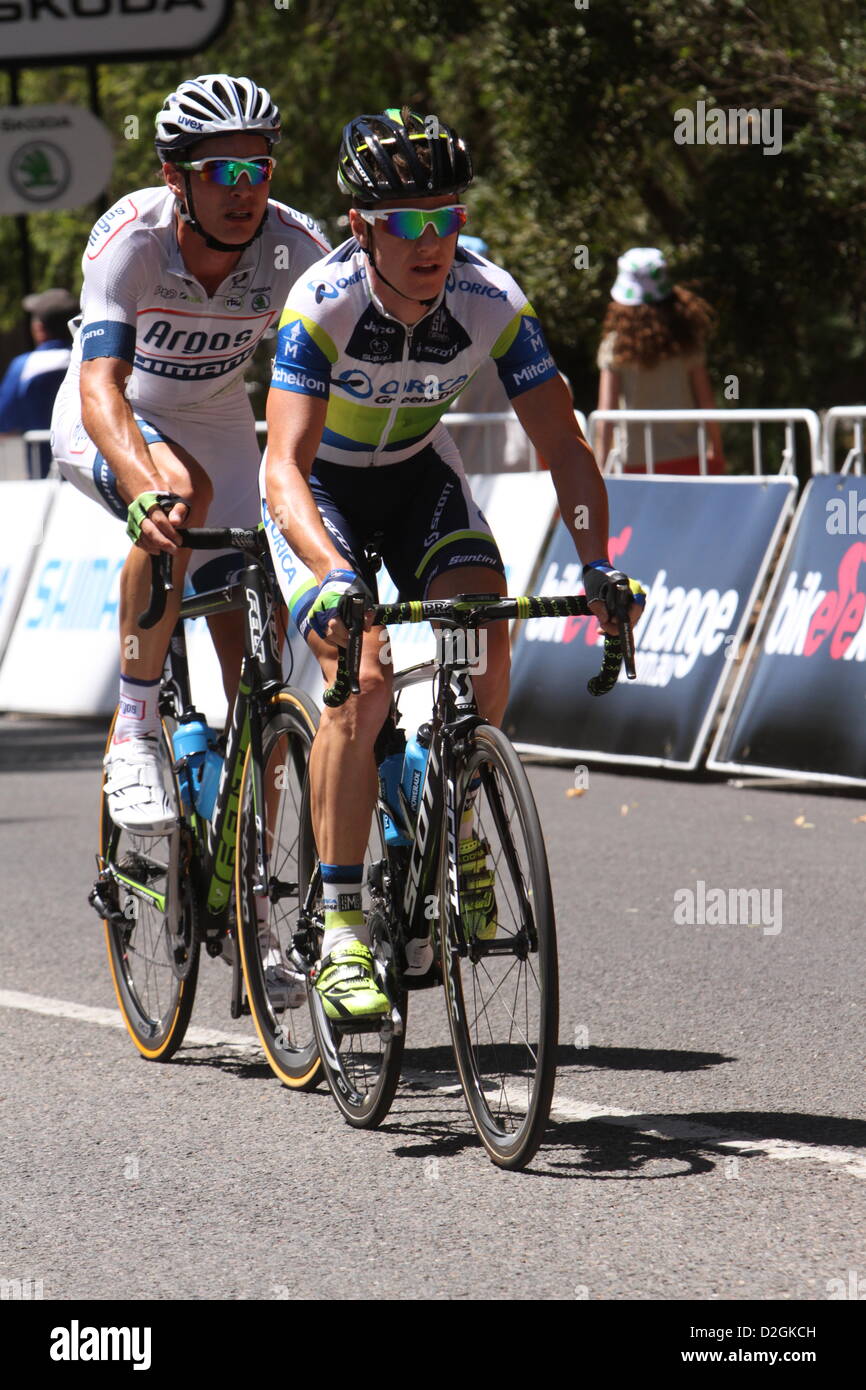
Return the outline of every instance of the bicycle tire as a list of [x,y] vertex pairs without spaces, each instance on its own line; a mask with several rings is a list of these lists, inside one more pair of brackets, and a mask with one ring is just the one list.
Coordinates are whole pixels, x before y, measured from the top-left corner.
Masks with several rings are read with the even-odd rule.
[[457,825],[463,813],[470,781],[480,772],[481,783],[474,800],[474,833],[487,847],[487,864],[494,869],[497,931],[492,941],[481,941],[470,930],[467,954],[461,956],[458,944],[464,928],[458,893],[455,906],[456,866],[448,845],[447,824],[443,831],[440,883],[440,952],[449,1023],[458,1072],[471,1118],[488,1155],[498,1167],[522,1169],[536,1153],[548,1122],[554,1087],[558,1033],[558,974],[553,904],[541,825],[526,774],[508,738],[500,729],[482,723],[474,731],[456,777]]
[[[197,986],[200,946],[188,862],[191,849],[189,834],[179,819],[180,795],[172,769],[173,755],[170,738],[163,724],[165,786],[179,816],[176,825],[164,836],[143,836],[116,827],[110,818],[103,786],[100,804],[100,866],[145,883],[164,899],[164,908],[142,892],[135,893],[116,878],[116,918],[103,918],[109,963],[118,1004],[129,1034],[140,1053],[150,1061],[168,1062],[181,1045],[190,1019]],[[110,747],[114,728],[113,719],[105,751]]]
[[[394,969],[395,951],[387,911],[372,910],[367,918],[375,969],[382,984],[402,1019],[401,1028],[359,1030],[357,1026],[336,1024],[328,1016],[311,980],[308,984],[311,1010],[324,1074],[338,1109],[348,1124],[356,1128],[371,1129],[378,1127],[389,1113],[399,1082],[403,1056],[408,1002],[405,990],[400,988]],[[318,881],[315,891],[314,917],[319,924],[319,943],[324,919],[317,855],[311,818],[309,787],[307,782],[303,801],[299,861],[301,883],[309,885],[315,877]],[[372,851],[368,849],[367,860],[384,858],[384,842],[376,812],[371,833]]]
[[[315,704],[300,690],[283,690],[273,700],[262,728],[263,784],[265,789],[269,845],[269,876],[283,896],[270,898],[266,928],[259,919],[252,887],[255,862],[256,828],[252,792],[252,748],[247,750],[239,796],[235,894],[238,937],[246,991],[253,1022],[271,1069],[288,1088],[311,1091],[321,1082],[318,1048],[307,1004],[279,1011],[269,998],[265,975],[267,953],[277,950],[283,963],[292,944],[299,910],[298,887],[298,842],[302,796],[308,758],[319,719]],[[268,802],[278,792],[278,800]]]

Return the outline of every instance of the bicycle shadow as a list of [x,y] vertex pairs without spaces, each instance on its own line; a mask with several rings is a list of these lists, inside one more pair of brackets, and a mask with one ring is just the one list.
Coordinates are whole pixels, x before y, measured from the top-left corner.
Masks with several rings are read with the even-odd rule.
[[[580,1103],[561,1096],[562,1075],[578,1078],[592,1069],[657,1071],[662,1073],[698,1071],[737,1060],[724,1054],[653,1049],[560,1047],[558,1074],[561,1088],[554,1097],[552,1118],[540,1150],[525,1172],[530,1176],[570,1180],[617,1181],[629,1180],[654,1181],[695,1176],[724,1167],[726,1176],[737,1177],[740,1164],[766,1159],[780,1142],[803,1149],[806,1160],[810,1149],[866,1150],[866,1121],[844,1117],[764,1110],[618,1113],[593,1106],[585,1119],[568,1113]],[[449,1048],[407,1049],[403,1063],[411,1094],[404,1081],[385,1131],[408,1140],[392,1150],[396,1157],[420,1159],[453,1157],[464,1149],[480,1147],[465,1109]],[[839,1152],[839,1170],[845,1167],[844,1153]],[[424,1105],[429,1113],[416,1113]]]
[[[566,1179],[622,1180],[629,1179],[653,1180],[692,1176],[724,1166],[731,1177],[738,1176],[739,1165],[768,1158],[779,1141],[803,1148],[802,1158],[808,1159],[808,1148],[866,1149],[866,1121],[796,1112],[736,1111],[595,1115],[587,1120],[556,1119],[556,1100],[553,1119],[541,1149],[528,1172],[533,1176]],[[845,1167],[840,1153],[839,1168]]]

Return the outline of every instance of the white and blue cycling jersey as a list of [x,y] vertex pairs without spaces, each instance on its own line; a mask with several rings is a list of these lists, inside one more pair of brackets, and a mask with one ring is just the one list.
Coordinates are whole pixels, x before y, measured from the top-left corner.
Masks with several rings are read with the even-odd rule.
[[310,268],[293,287],[280,321],[272,387],[327,400],[327,415],[318,458],[353,467],[389,465],[411,457],[433,441],[443,413],[487,358],[493,357],[508,397],[512,398],[558,375],[535,311],[512,276],[486,259],[459,247],[441,298],[418,323],[409,327],[387,313],[369,287],[367,256],[352,238]]
[[271,199],[263,232],[241,255],[238,263],[211,297],[184,264],[178,244],[175,223],[177,203],[171,191],[164,187],[135,191],[111,207],[93,227],[82,261],[84,276],[81,325],[75,339],[70,372],[77,376],[81,362],[100,357],[116,357],[134,366],[128,393],[140,410],[152,405],[161,411],[193,407],[232,386],[264,334],[278,316],[292,282],[327,250],[327,243],[315,223],[304,215]]
[[176,234],[176,199],[165,186],[133,192],[110,208],[93,227],[83,258],[82,314],[67,375],[57,396],[52,419],[52,447],[64,477],[121,518],[127,515],[111,466],[87,434],[81,415],[80,374],[82,362],[104,357],[120,359],[133,367],[124,390],[146,444],[168,441],[187,451],[205,470],[213,485],[209,525],[254,525],[259,509],[257,477],[260,457],[254,419],[243,380],[244,369],[264,334],[276,322],[292,283],[329,248],[313,219],[271,199],[262,234],[247,248],[213,295],[208,293],[183,262]]

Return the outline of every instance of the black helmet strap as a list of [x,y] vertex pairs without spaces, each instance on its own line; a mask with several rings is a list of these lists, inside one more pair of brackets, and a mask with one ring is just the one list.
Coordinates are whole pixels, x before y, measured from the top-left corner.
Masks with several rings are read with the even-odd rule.
[[410,296],[396,287],[382,272],[373,255],[372,242],[372,227],[368,227],[367,244],[363,248],[378,276],[392,289],[399,295],[410,302],[420,304],[429,309],[436,301],[437,296],[427,299]]
[[268,213],[267,206],[257,228],[249,239],[242,243],[225,243],[214,237],[204,229],[197,218],[193,202],[191,181],[189,171],[183,171],[186,197],[186,207],[182,201],[179,208],[181,219],[201,237],[209,248],[222,252],[244,252],[263,232]]

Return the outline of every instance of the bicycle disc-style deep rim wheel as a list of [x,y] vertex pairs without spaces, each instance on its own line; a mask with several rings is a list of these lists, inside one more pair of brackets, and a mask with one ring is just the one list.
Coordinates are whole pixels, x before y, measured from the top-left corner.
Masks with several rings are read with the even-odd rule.
[[255,820],[253,811],[251,747],[247,752],[240,791],[236,869],[236,896],[238,933],[245,984],[252,1018],[270,1067],[285,1085],[296,1090],[313,1090],[322,1078],[318,1048],[307,1002],[295,1009],[275,1010],[267,994],[263,953],[276,949],[284,961],[298,924],[298,844],[302,796],[308,757],[319,719],[314,704],[300,692],[282,691],[274,700],[263,728],[263,785],[268,833],[269,878],[282,886],[284,893],[269,902],[267,929],[258,919],[252,887],[255,862]]
[[[316,1030],[323,1069],[338,1109],[352,1127],[367,1129],[377,1128],[389,1113],[399,1081],[403,1055],[408,1004],[405,992],[398,989],[386,961],[393,956],[387,924],[377,915],[368,917],[374,955],[388,973],[390,994],[402,1015],[403,1029],[383,1039],[379,1031],[348,1031],[330,1020],[313,985],[309,984],[310,1006]],[[310,812],[308,783],[304,795],[300,860],[300,881],[308,885],[318,865]],[[384,855],[378,817],[374,815],[371,834],[372,857],[369,849],[365,861],[365,873],[371,857],[379,859]],[[323,923],[321,886],[319,882],[314,915]]]
[[[115,827],[109,815],[103,789],[100,806],[100,862],[105,868],[107,854],[118,875],[124,875],[148,888],[153,895],[125,888],[121,877],[118,881],[118,904],[125,917],[124,926],[103,919],[109,962],[116,996],[124,1022],[137,1049],[147,1060],[167,1062],[181,1045],[191,1016],[197,984],[200,946],[184,857],[184,833],[178,822],[165,836],[143,836]],[[176,810],[181,805],[176,780],[170,772],[173,754],[165,726],[162,730],[165,746],[166,790]],[[110,746],[114,725],[113,721],[106,748]]]
[[457,821],[459,825],[472,780],[480,773],[481,784],[474,798],[474,836],[486,844],[486,864],[494,871],[497,930],[492,942],[478,941],[469,923],[469,953],[461,958],[455,943],[465,927],[452,905],[447,836],[443,835],[441,890],[444,917],[441,944],[449,1023],[460,1078],[471,1117],[490,1158],[501,1167],[515,1169],[525,1166],[536,1153],[548,1121],[554,1086],[558,1032],[558,976],[553,905],[541,827],[525,771],[507,737],[497,728],[481,724],[474,732],[472,745],[457,777]]

